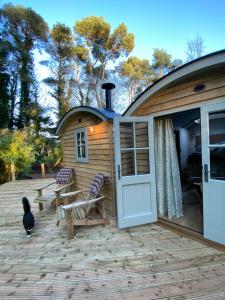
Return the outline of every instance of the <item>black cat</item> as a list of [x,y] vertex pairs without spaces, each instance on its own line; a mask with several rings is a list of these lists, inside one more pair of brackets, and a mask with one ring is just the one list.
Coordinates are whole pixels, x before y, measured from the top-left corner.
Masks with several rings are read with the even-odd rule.
[[28,199],[25,197],[23,197],[22,200],[24,212],[23,220],[23,224],[25,229],[27,233],[27,237],[30,237],[31,235],[31,231],[34,227],[35,222],[34,217],[30,210],[30,205]]

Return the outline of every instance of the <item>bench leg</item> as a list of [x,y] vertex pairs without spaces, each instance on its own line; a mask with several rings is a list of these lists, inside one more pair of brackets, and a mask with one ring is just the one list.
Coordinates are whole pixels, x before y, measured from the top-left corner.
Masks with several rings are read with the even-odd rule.
[[74,237],[74,231],[73,222],[72,213],[72,209],[68,210],[67,210],[66,214],[67,228],[67,234],[68,240],[73,239]]
[[39,211],[42,211],[43,209],[43,203],[40,203],[39,201]]
[[105,199],[103,199],[102,202],[102,218],[105,219],[106,219],[106,206]]

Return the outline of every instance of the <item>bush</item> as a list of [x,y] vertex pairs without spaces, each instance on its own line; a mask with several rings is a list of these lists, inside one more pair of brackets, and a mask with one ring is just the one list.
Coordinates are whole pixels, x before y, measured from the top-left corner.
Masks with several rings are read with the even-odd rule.
[[10,165],[13,164],[15,165],[15,172],[17,176],[20,172],[26,174],[30,171],[31,166],[35,159],[35,155],[33,147],[29,142],[27,134],[25,131],[16,130],[12,132],[7,129],[0,130],[0,159],[3,163],[5,167],[5,172],[8,173],[10,172]]

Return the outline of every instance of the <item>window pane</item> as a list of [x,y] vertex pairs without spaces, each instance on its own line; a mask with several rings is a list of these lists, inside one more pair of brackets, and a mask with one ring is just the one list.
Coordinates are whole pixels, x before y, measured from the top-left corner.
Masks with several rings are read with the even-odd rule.
[[124,176],[135,175],[135,168],[134,151],[132,150],[130,151],[121,151],[121,161],[122,167],[121,165],[122,170],[121,171],[121,175]]
[[210,146],[210,171],[211,179],[224,180],[225,180],[225,147],[217,147],[211,148]]
[[136,153],[137,170],[137,172],[138,175],[144,174],[148,174],[150,173],[149,160],[149,150],[137,150]]
[[77,145],[80,145],[81,141],[80,137],[80,133],[77,133]]
[[225,110],[224,110],[222,111],[221,111],[209,113],[209,136],[210,144],[225,144]]
[[121,149],[128,148],[132,148],[134,147],[133,136],[133,123],[121,123],[120,126],[120,141]]
[[80,149],[81,147],[81,157],[84,158],[86,157],[85,148],[85,146],[81,146]]
[[139,148],[148,147],[149,143],[148,142],[148,123],[144,122],[146,123],[142,122],[144,123],[135,123],[135,130],[136,144],[136,148]]
[[81,151],[80,146],[77,146],[77,157],[80,158],[81,158]]
[[81,144],[84,145],[85,145],[85,136],[84,132],[81,132]]

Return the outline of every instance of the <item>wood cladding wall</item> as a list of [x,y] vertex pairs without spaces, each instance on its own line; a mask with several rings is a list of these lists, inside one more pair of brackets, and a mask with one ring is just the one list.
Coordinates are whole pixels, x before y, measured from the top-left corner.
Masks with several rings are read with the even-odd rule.
[[[114,169],[113,151],[112,134],[112,123],[108,121],[103,122],[97,117],[89,113],[82,112],[72,119],[71,119],[65,124],[61,134],[61,140],[63,152],[64,165],[68,167],[73,167],[75,171],[75,187],[78,189],[85,189],[89,188],[91,181],[95,174],[99,172],[109,176],[112,178],[112,183],[104,186],[103,191],[104,194],[107,198],[106,202],[107,204],[107,213],[112,216],[115,216],[115,212]],[[76,162],[75,136],[75,129],[79,128],[87,128],[88,161],[89,162]],[[89,130],[92,126],[93,131]]]
[[[159,112],[166,110],[184,106],[191,104],[200,103],[204,101],[221,98],[225,98],[225,75],[224,68],[220,68],[209,71],[200,73],[196,75],[186,79],[179,83],[174,84],[171,86],[159,91],[150,97],[141,105],[137,109],[132,115],[141,116]],[[205,87],[204,91],[198,92],[194,92],[194,87],[204,83]]]

